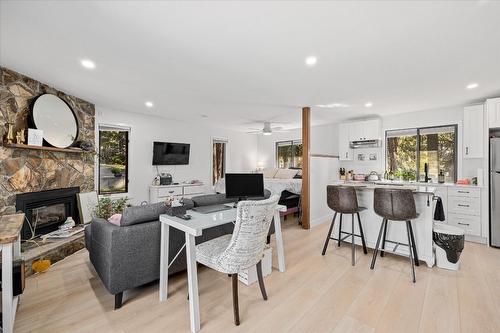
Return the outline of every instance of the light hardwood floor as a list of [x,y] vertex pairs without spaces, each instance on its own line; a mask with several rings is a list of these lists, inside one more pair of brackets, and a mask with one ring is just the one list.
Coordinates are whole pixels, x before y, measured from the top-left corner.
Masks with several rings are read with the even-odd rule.
[[[240,310],[241,324],[238,328],[233,325],[230,277],[199,266],[199,282],[202,332],[441,332],[500,332],[500,250],[468,242],[463,253],[461,271],[453,272],[428,267],[424,264],[417,268],[417,284],[411,283],[409,263],[407,259],[390,255],[378,260],[374,272],[369,269],[371,254],[363,255],[361,249],[357,247],[357,262],[355,268],[350,265],[350,246],[344,245],[340,248],[331,242],[326,256],[320,256],[328,225],[326,223],[309,231],[300,229],[290,220],[284,223],[284,235],[287,270],[284,274],[274,269],[272,274],[265,279],[269,300],[263,302],[257,285],[240,287]],[[89,262],[87,250],[83,250],[54,265],[47,273],[29,278],[18,311],[15,324],[15,332],[189,332],[186,274],[177,275],[170,279],[168,300],[160,303],[158,299],[158,287],[156,283],[125,294],[123,308],[113,311],[114,299],[104,288]]]

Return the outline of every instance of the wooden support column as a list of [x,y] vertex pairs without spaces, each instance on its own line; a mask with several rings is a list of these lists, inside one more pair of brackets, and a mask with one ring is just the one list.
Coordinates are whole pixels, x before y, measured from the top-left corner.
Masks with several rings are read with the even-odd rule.
[[310,124],[311,112],[310,107],[303,107],[302,110],[302,182],[301,199],[302,221],[302,227],[305,229],[310,229],[310,128]]

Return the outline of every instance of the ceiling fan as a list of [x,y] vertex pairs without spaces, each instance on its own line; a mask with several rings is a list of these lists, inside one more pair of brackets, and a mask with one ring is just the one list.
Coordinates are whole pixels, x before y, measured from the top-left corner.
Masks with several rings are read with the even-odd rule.
[[274,132],[288,132],[288,130],[283,129],[283,126],[271,127],[271,122],[264,122],[264,124],[263,128],[259,130],[257,129],[247,132],[245,133],[250,134],[257,134],[270,135]]

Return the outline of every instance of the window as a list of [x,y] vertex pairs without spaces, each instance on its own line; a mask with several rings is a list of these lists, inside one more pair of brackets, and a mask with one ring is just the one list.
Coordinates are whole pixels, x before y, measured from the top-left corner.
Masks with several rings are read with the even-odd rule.
[[105,194],[128,193],[128,158],[129,128],[125,128],[105,126],[99,126],[99,158],[98,156],[99,165],[98,169],[99,175],[99,179],[98,190],[99,194]]
[[386,131],[386,171],[393,171],[396,178],[404,180],[424,180],[425,174],[425,164],[428,164],[428,176],[433,182],[437,182],[440,170],[444,173],[446,182],[455,182],[457,177],[456,163],[457,159],[456,155],[457,137],[457,125]]
[[276,142],[276,166],[279,168],[302,168],[302,140],[290,140],[286,141]]

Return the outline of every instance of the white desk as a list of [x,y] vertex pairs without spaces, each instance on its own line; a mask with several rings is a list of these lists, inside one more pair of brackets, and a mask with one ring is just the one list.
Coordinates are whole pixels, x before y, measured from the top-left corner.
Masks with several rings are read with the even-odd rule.
[[[198,332],[200,329],[200,320],[197,269],[195,242],[195,237],[202,235],[204,229],[236,221],[236,208],[210,214],[203,214],[188,210],[188,214],[193,217],[189,220],[185,220],[167,215],[160,215],[161,229],[160,276],[160,301],[166,300],[168,296],[168,270],[169,228],[172,227],[185,232],[188,281],[190,320],[191,332]],[[284,248],[281,228],[280,211],[286,211],[286,206],[278,205],[274,215],[274,221],[277,251],[278,257],[278,265],[280,272],[285,272],[285,267]]]

